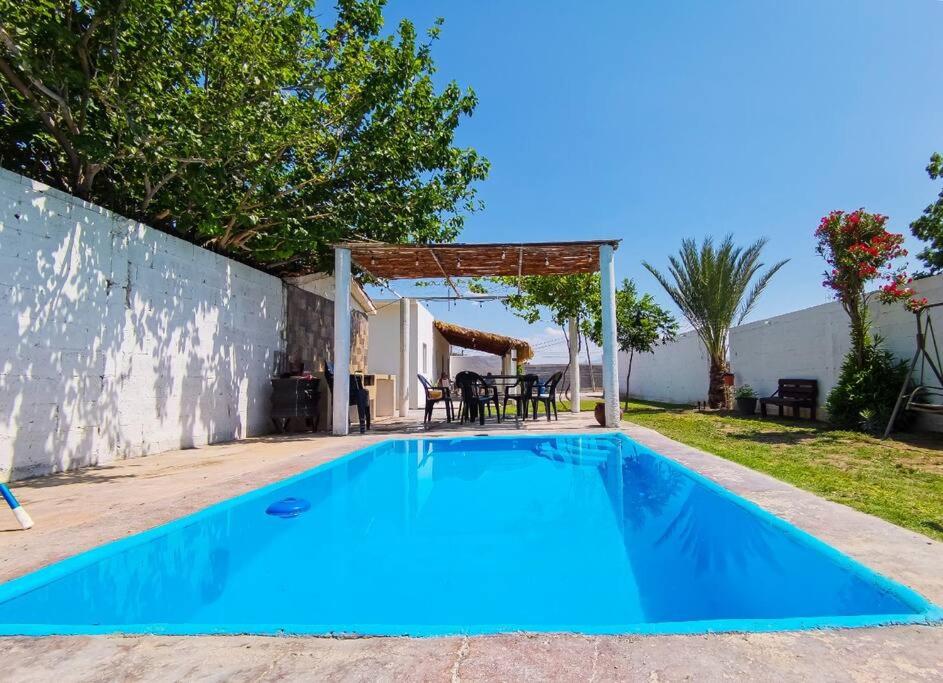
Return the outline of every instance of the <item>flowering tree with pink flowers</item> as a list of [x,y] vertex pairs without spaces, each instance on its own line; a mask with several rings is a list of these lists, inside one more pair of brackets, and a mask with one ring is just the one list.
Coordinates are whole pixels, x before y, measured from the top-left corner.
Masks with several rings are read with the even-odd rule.
[[886,229],[887,216],[859,209],[852,212],[834,211],[822,218],[815,234],[817,241],[817,252],[825,258],[830,268],[826,271],[823,286],[833,290],[836,298],[850,318],[852,354],[858,367],[863,367],[869,339],[869,326],[868,303],[874,295],[884,304],[902,301],[912,310],[926,304],[926,299],[916,299],[904,266],[897,261],[908,254],[903,247],[903,235],[890,232]]

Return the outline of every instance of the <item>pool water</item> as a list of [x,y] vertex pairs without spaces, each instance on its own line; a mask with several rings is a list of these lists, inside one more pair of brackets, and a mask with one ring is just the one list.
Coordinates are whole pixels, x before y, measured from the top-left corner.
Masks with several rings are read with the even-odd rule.
[[[0,587],[0,634],[133,633],[337,633],[433,635],[519,631],[569,631],[587,633],[681,633],[714,630],[760,630],[921,622],[939,619],[940,612],[917,594],[876,574],[838,552],[688,470],[618,434],[588,436],[491,437],[389,441],[139,535],[103,546]],[[293,497],[284,508],[291,517],[267,514],[270,505]]]

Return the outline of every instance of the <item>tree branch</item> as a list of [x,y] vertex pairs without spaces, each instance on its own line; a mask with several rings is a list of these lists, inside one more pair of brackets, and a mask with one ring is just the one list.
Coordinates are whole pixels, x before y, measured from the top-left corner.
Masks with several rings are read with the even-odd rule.
[[43,107],[27,84],[23,82],[10,63],[0,56],[0,72],[7,80],[23,97],[27,101],[39,118],[43,126],[58,143],[69,160],[73,183],[77,185],[81,170],[82,163],[79,156],[68,135],[56,125],[50,113]]

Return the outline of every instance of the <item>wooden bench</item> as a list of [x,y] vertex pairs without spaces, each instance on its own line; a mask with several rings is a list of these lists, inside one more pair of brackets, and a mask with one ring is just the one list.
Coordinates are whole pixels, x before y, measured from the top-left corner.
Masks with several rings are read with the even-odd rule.
[[783,407],[788,406],[792,408],[792,417],[799,418],[799,409],[803,407],[809,408],[811,420],[815,421],[818,390],[817,380],[793,379],[778,379],[778,390],[769,397],[760,399],[760,409],[762,418],[767,416],[767,404],[777,405],[779,417],[783,415]]

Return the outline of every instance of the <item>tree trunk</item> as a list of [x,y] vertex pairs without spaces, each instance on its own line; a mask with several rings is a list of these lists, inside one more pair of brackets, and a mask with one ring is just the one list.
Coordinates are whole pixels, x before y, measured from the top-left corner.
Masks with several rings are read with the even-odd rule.
[[629,385],[634,355],[634,349],[630,349],[629,356],[629,360],[626,378],[625,398],[624,405],[624,410],[628,411],[629,407]]
[[589,343],[584,334],[584,342],[589,370],[591,387],[594,393],[597,389],[593,367],[591,359]]
[[571,341],[569,337],[566,325],[561,325],[561,327],[567,347],[567,364],[564,370],[562,395],[564,399],[570,401],[572,406],[572,398],[570,395],[571,388],[570,377],[570,370],[571,346],[570,348]]
[[710,408],[717,409],[726,407],[726,387],[724,383],[724,374],[727,369],[725,361],[720,361],[711,358],[709,373],[708,404]]
[[868,334],[867,309],[863,304],[853,306],[849,311],[851,322],[850,340],[857,368],[863,370],[865,351],[867,343]]

